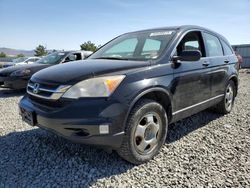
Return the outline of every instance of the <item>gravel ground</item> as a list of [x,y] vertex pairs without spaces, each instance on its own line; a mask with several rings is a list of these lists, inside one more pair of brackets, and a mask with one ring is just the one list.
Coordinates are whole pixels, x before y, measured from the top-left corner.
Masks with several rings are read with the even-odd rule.
[[0,89],[0,187],[69,187],[86,187],[90,186],[95,187],[105,186],[118,187],[137,187],[141,186],[148,187],[159,187],[163,186],[176,187],[250,187],[250,71],[242,70],[240,78],[241,79],[239,92],[233,112],[225,116],[221,116],[209,111],[205,111],[179,122],[171,125],[166,142],[158,156],[146,164],[135,166],[123,161],[115,152],[109,154],[100,149],[71,143],[61,138],[40,129],[31,127],[21,121],[21,119],[18,115],[18,109],[17,104],[24,92],[13,92],[6,90]]

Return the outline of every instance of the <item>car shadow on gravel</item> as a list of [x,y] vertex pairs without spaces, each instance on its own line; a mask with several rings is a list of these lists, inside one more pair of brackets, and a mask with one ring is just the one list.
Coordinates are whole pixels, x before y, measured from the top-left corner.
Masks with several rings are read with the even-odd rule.
[[114,152],[110,154],[101,149],[89,146],[74,144],[53,134],[37,128],[31,130],[19,132],[13,132],[0,137],[0,187],[8,186],[13,187],[52,187],[62,186],[65,187],[79,186],[83,187],[93,185],[98,179],[107,178],[113,178],[113,175],[121,174],[134,167],[133,165],[123,160]]
[[0,91],[0,98],[4,98],[17,97],[22,96],[26,93],[26,89],[14,90],[9,89],[5,89],[1,88]]
[[178,140],[192,132],[200,128],[205,126],[210,122],[215,120],[221,117],[222,115],[223,114],[216,113],[210,110],[206,110],[189,117],[177,122],[170,125],[169,126],[168,134],[167,136],[166,143],[168,143],[169,144]]

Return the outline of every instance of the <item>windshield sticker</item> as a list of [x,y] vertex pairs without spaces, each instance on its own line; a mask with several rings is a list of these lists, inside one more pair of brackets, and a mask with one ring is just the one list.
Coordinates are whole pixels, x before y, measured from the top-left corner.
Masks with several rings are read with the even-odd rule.
[[58,55],[62,56],[66,54],[64,53],[59,53]]
[[150,36],[157,36],[170,35],[174,32],[172,31],[165,31],[161,32],[155,32],[150,34]]

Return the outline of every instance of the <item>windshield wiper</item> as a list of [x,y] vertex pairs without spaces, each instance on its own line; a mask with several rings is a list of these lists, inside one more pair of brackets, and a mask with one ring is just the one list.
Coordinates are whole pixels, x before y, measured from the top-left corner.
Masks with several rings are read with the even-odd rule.
[[111,57],[99,57],[97,58],[92,58],[95,59],[104,59],[117,60],[131,60],[127,58]]

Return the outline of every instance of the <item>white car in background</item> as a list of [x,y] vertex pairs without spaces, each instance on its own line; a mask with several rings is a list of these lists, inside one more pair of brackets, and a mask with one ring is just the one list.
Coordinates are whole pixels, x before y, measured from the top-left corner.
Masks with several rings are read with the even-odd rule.
[[4,64],[3,67],[4,68],[12,66],[23,65],[31,64],[39,60],[40,59],[42,58],[38,57],[19,57],[21,58],[14,59],[12,62]]

